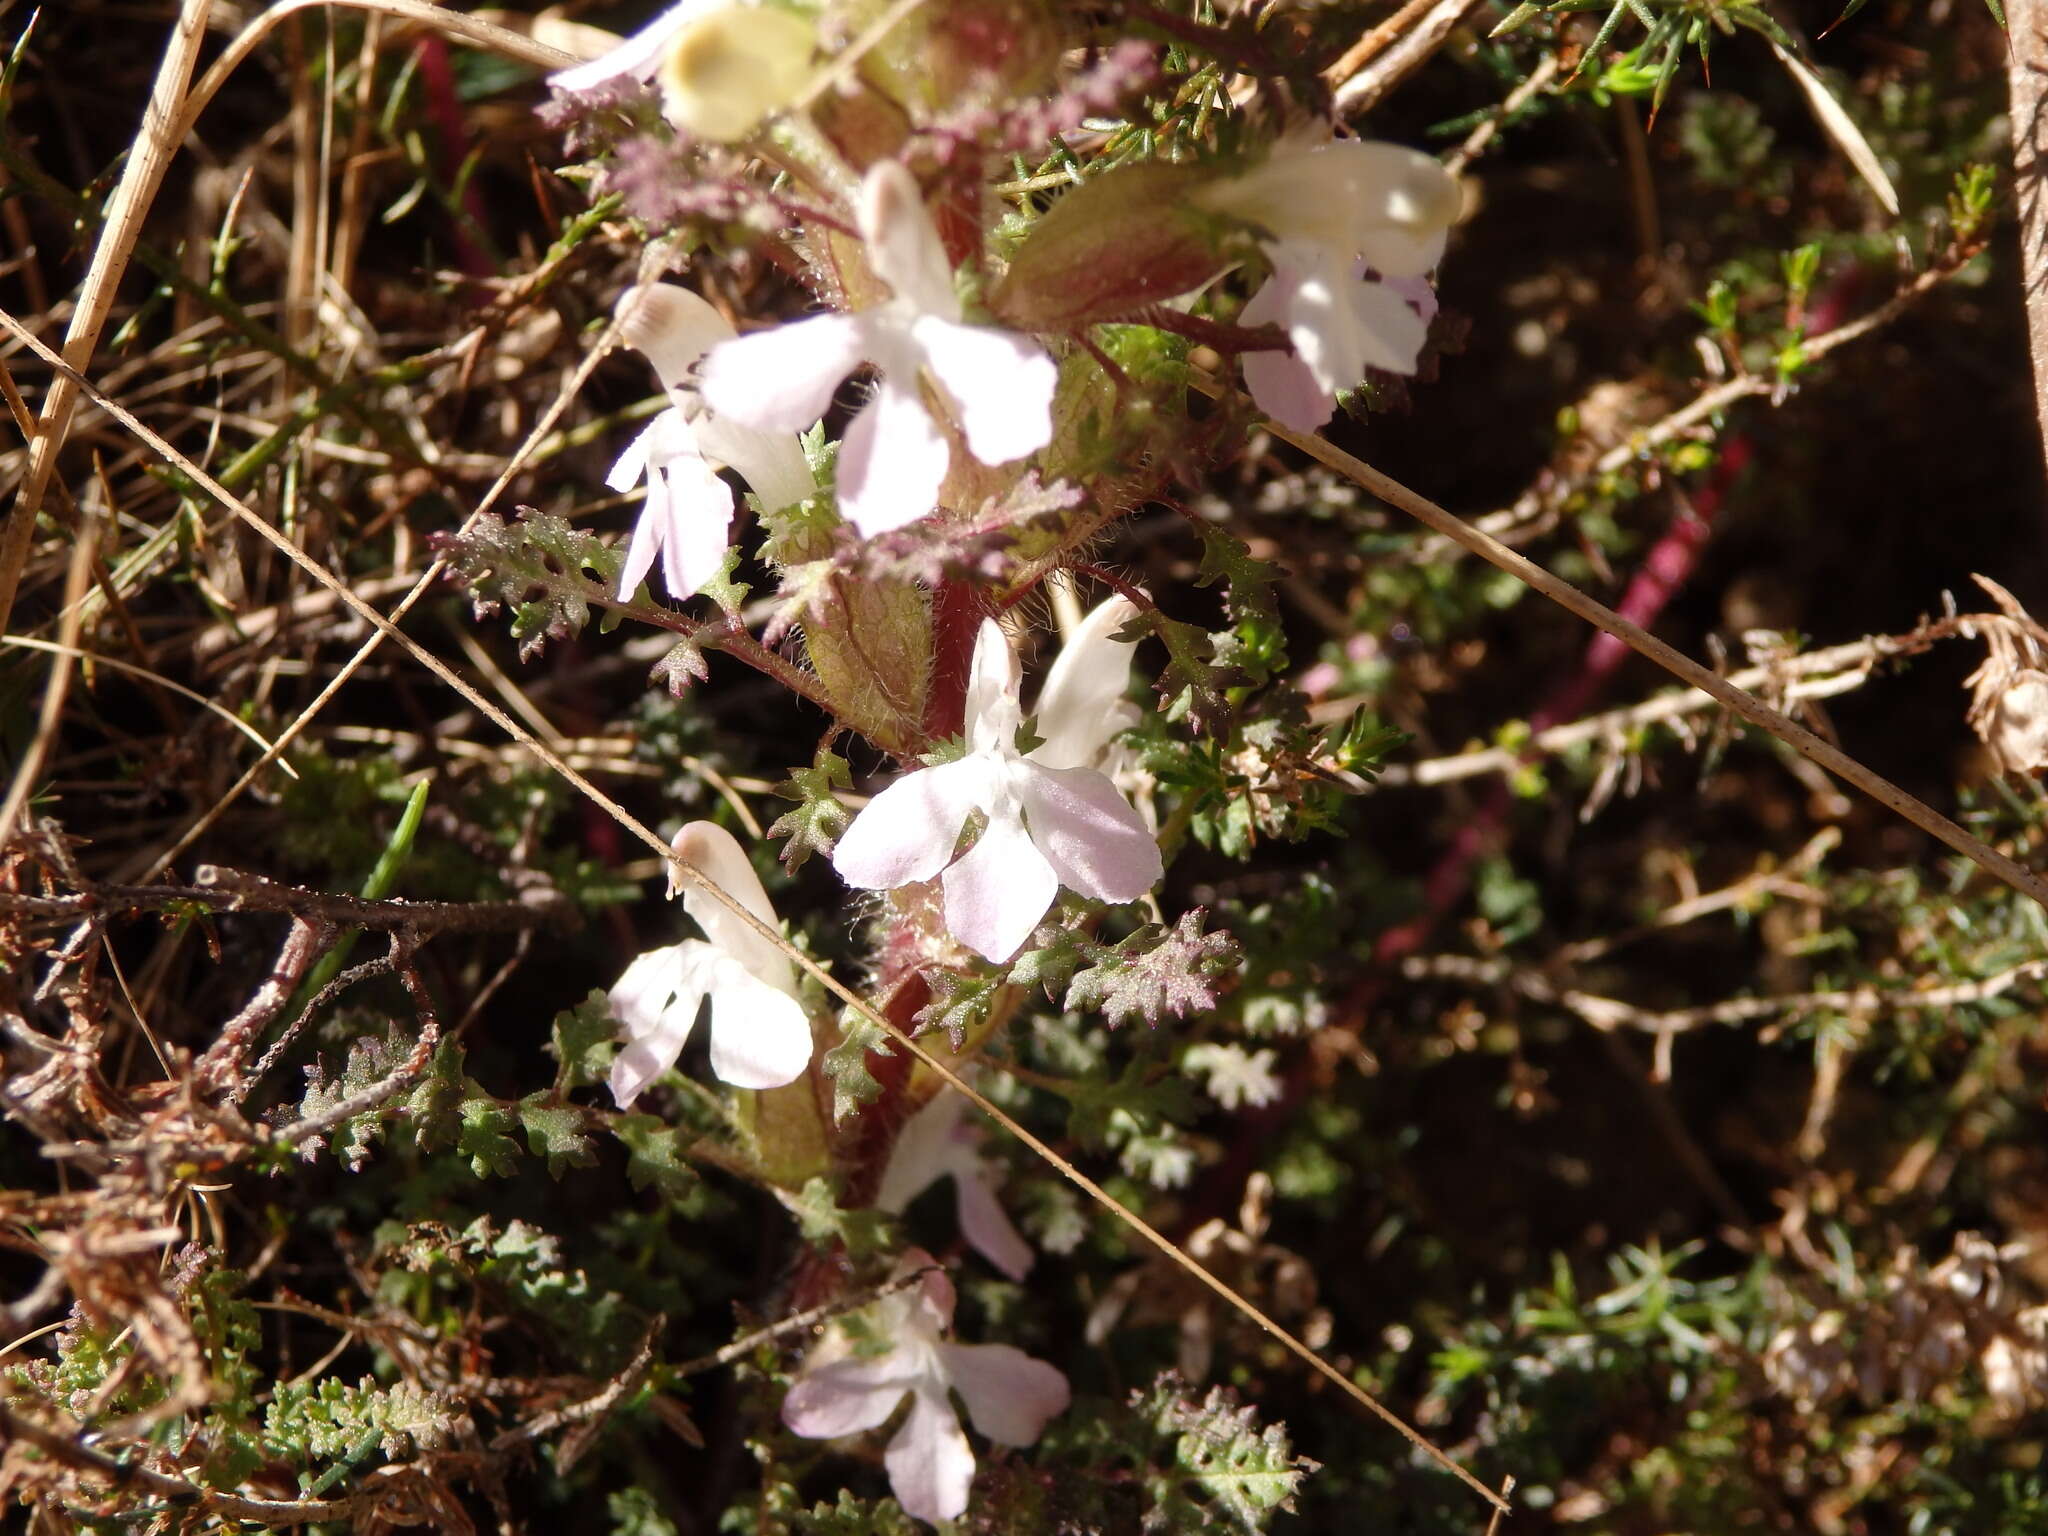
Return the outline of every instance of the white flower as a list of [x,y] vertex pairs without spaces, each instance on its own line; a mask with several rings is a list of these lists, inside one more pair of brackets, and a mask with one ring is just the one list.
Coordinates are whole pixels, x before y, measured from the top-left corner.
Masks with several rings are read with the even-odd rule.
[[[684,908],[705,932],[708,941],[688,940],[642,954],[633,961],[607,996],[612,1013],[625,1026],[627,1043],[614,1062],[609,1083],[620,1108],[628,1107],[655,1077],[672,1066],[694,1027],[702,1003],[710,999],[710,1062],[716,1077],[737,1087],[755,1089],[778,1087],[804,1074],[813,1051],[810,1023],[798,999],[793,968],[782,951],[692,884],[684,889]],[[674,851],[769,926],[778,920],[745,853],[729,833],[711,822],[687,824],[674,838]]]
[[945,1177],[954,1179],[958,1222],[964,1239],[1010,1279],[1022,1281],[1036,1257],[998,1202],[991,1186],[988,1167],[977,1151],[981,1137],[977,1128],[962,1121],[969,1101],[959,1092],[945,1087],[900,1130],[874,1202],[878,1209],[896,1214],[932,1184]]
[[[1105,903],[1131,902],[1152,888],[1164,873],[1159,851],[1143,821],[1103,772],[1084,766],[1053,767],[1039,757],[1044,748],[1021,754],[1014,743],[1022,718],[1018,659],[998,625],[984,619],[974,652],[966,698],[966,755],[907,774],[876,796],[851,823],[834,853],[833,864],[851,886],[885,891],[943,874],[945,924],[956,940],[995,962],[1013,956],[1051,905],[1061,884]],[[1067,707],[1041,712],[1040,726],[1050,739],[1070,740]],[[954,854],[962,827],[979,810],[987,823],[972,847],[956,860]],[[1085,697],[1077,679],[1073,698]]]
[[838,454],[838,493],[842,511],[865,536],[882,533],[914,521],[932,511],[951,458],[947,440],[927,410],[920,391],[920,371],[928,371],[957,418],[969,452],[991,466],[1024,457],[1049,443],[1057,365],[1038,343],[1018,333],[964,323],[947,256],[910,172],[894,161],[881,161],[865,174],[858,213],[871,267],[895,294],[889,301],[856,314],[816,316],[719,345],[705,358],[702,389],[716,411],[766,432],[801,430],[823,414],[840,382],[865,360],[883,374],[879,390],[850,423]]
[[[1312,432],[1330,418],[1337,391],[1357,385],[1368,367],[1411,374],[1427,334],[1427,309],[1419,312],[1411,283],[1436,267],[1461,203],[1457,183],[1433,158],[1398,146],[1354,140],[1315,142],[1297,138],[1281,141],[1256,169],[1201,190],[1196,199],[1204,208],[1254,225],[1273,268],[1272,277],[1243,309],[1241,322],[1250,327],[1277,322],[1286,329],[1294,351],[1250,353],[1243,360],[1246,382],[1260,408],[1289,427]],[[1382,281],[1361,279],[1368,266]]]
[[618,311],[625,340],[649,358],[672,402],[626,448],[607,475],[607,485],[621,493],[645,477],[648,489],[620,577],[619,598],[629,600],[660,554],[665,584],[673,598],[688,598],[717,573],[727,553],[735,499],[707,460],[720,460],[741,474],[769,511],[813,495],[816,489],[800,447],[792,435],[763,433],[705,411],[692,385],[691,368],[707,348],[735,334],[719,313],[693,291],[666,283],[632,287],[621,299]]
[[816,38],[810,21],[775,5],[734,4],[727,0],[685,0],[599,58],[549,77],[550,87],[563,92],[587,92],[624,80],[661,86],[664,115],[678,127],[705,139],[729,143],[745,137],[766,117],[793,102],[810,82]]
[[[1007,1345],[962,1345],[944,1340],[955,1306],[954,1288],[935,1268],[914,1287],[883,1298],[870,1313],[875,1332],[894,1341],[887,1353],[864,1357],[853,1355],[843,1333],[832,1333],[813,1354],[785,1398],[782,1415],[786,1427],[806,1438],[835,1438],[877,1427],[888,1419],[907,1394],[911,1410],[885,1450],[884,1460],[895,1497],[911,1516],[934,1523],[954,1519],[965,1511],[976,1463],[949,1396],[957,1389],[977,1430],[999,1444],[1029,1446],[1071,1401],[1070,1388],[1060,1371]],[[897,1263],[898,1277],[933,1264],[922,1250],[910,1250]]]

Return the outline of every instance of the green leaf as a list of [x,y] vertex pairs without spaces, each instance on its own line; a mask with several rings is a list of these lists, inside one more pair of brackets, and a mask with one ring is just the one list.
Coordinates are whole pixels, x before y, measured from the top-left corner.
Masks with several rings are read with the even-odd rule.
[[796,807],[776,820],[768,829],[768,837],[787,839],[779,855],[786,870],[794,874],[814,853],[829,854],[851,819],[848,812],[836,797],[835,788],[851,789],[851,778],[848,760],[822,748],[814,767],[793,769],[790,778],[775,787],[777,796],[798,802]]
[[823,1054],[822,1065],[833,1083],[833,1112],[835,1122],[843,1121],[880,1095],[881,1086],[866,1066],[866,1056],[871,1052],[886,1056],[892,1054],[887,1036],[880,1028],[849,1010],[841,1015],[842,1043]]
[[698,1187],[697,1171],[686,1161],[682,1134],[673,1126],[652,1115],[622,1114],[612,1119],[612,1132],[628,1152],[627,1175],[635,1189],[655,1188],[664,1198],[681,1199]]
[[624,553],[556,516],[522,508],[520,521],[510,524],[489,512],[475,518],[465,532],[436,535],[430,542],[471,590],[476,615],[481,619],[508,607],[512,614],[511,630],[523,661],[538,653],[549,639],[564,640],[578,636],[589,621],[593,604],[610,604]]
[[838,1192],[831,1180],[814,1176],[787,1202],[805,1240],[817,1247],[842,1242],[850,1257],[857,1260],[886,1253],[893,1247],[891,1232],[892,1218],[872,1208],[847,1209],[840,1206]]
[[1150,1024],[1215,1007],[1214,979],[1235,967],[1240,957],[1239,945],[1226,933],[1202,933],[1205,909],[1194,908],[1183,914],[1171,931],[1152,925],[1114,946],[1100,950],[1095,963],[1072,978],[1064,1005],[1075,1012],[1098,1008],[1112,1026],[1140,1017]]
[[550,1050],[558,1062],[553,1092],[557,1098],[575,1088],[592,1086],[605,1081],[616,1044],[616,1030],[605,991],[594,989],[575,1008],[558,1012],[552,1024]]
[[[1254,1409],[1240,1405],[1229,1388],[1214,1387],[1198,1402],[1184,1395],[1180,1379],[1168,1372],[1146,1393],[1133,1395],[1133,1407],[1150,1418],[1157,1432],[1175,1437],[1171,1470],[1149,1478],[1154,1504],[1163,1510],[1177,1505],[1205,1525],[1219,1515],[1230,1526],[1247,1533],[1262,1531],[1273,1514],[1290,1510],[1303,1477],[1320,1464],[1294,1454],[1284,1425],[1259,1426]],[[1168,1528],[1190,1528],[1178,1520]]]
[[594,1144],[585,1132],[583,1111],[573,1106],[562,1104],[553,1094],[542,1092],[521,1101],[518,1107],[518,1118],[526,1133],[530,1151],[546,1158],[550,1175],[558,1179],[570,1168],[591,1166],[596,1160]]
[[1280,616],[1272,593],[1280,572],[1270,563],[1252,557],[1246,544],[1217,525],[1205,523],[1199,528],[1204,548],[1196,579],[1197,586],[1210,586],[1221,580],[1225,585],[1227,609],[1233,620],[1256,619],[1277,627]]
[[465,1100],[460,1111],[460,1128],[455,1139],[458,1154],[468,1157],[476,1176],[511,1177],[516,1171],[520,1148],[509,1134],[517,1124],[513,1116],[493,1099],[480,1093],[473,1083],[466,1085],[477,1094]]

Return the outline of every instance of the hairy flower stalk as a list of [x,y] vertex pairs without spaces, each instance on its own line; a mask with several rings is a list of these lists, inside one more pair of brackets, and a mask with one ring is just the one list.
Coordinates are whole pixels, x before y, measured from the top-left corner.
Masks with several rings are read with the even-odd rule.
[[[1038,717],[1045,744],[1023,753],[1015,744],[1023,719],[1018,658],[999,626],[984,619],[976,645],[967,692],[965,756],[907,774],[875,797],[842,836],[832,859],[841,876],[858,888],[887,890],[941,876],[946,926],[956,940],[994,962],[1012,957],[1049,909],[1062,884],[1092,899],[1113,903],[1131,902],[1151,889],[1164,873],[1159,851],[1143,821],[1108,777],[1095,768],[1047,761],[1047,745],[1066,756],[1094,736],[1099,749],[1102,714],[1091,713],[1090,690],[1079,683],[1093,668],[1117,666],[1118,693],[1129,669],[1121,644],[1101,635],[1074,664],[1076,680]],[[977,811],[986,821],[968,852],[954,858],[960,832]],[[1101,652],[1116,647],[1114,662]]]
[[838,495],[842,513],[867,537],[902,527],[933,511],[952,456],[948,440],[924,403],[920,381],[927,371],[957,420],[969,452],[984,464],[1000,465],[1035,453],[1051,439],[1051,402],[1059,370],[1040,344],[1016,332],[965,323],[948,259],[915,181],[901,164],[884,160],[866,172],[857,217],[871,267],[893,292],[891,300],[854,314],[818,316],[724,343],[705,357],[704,396],[717,412],[766,432],[801,430],[824,414],[841,380],[866,361],[882,374],[876,394],[848,425],[838,457]]
[[977,1430],[999,1444],[1023,1447],[1035,1443],[1049,1421],[1067,1408],[1072,1393],[1062,1372],[1007,1345],[963,1345],[946,1340],[956,1303],[954,1287],[923,1250],[911,1249],[897,1261],[898,1278],[931,1268],[914,1286],[882,1298],[867,1315],[872,1333],[890,1342],[881,1354],[856,1355],[845,1331],[835,1329],[813,1352],[783,1403],[783,1423],[799,1436],[823,1439],[855,1434],[884,1424],[907,1395],[912,1407],[883,1454],[892,1490],[908,1514],[931,1523],[954,1519],[966,1510],[976,1462],[950,1398],[958,1391]]
[[[738,1088],[769,1089],[793,1082],[809,1067],[812,1048],[811,1024],[798,998],[794,969],[783,952],[694,885],[683,886],[684,909],[707,936],[646,952],[635,959],[607,995],[613,1015],[625,1026],[626,1044],[614,1061],[609,1084],[619,1106],[628,1108],[654,1078],[672,1066],[692,1033],[702,1004],[710,1002],[710,1063],[717,1078]],[[701,821],[688,824],[674,837],[674,851],[770,926],[778,921],[759,879],[737,840],[716,824]]]
[[711,460],[736,469],[770,511],[810,497],[816,490],[799,444],[793,436],[760,432],[706,410],[694,387],[691,370],[707,348],[734,335],[731,327],[700,295],[666,282],[631,288],[617,308],[625,339],[651,361],[671,402],[624,450],[607,476],[607,485],[622,492],[645,478],[646,496],[620,576],[619,598],[629,599],[660,557],[665,584],[673,598],[689,598],[717,573],[726,557],[735,505],[731,490],[715,473]]

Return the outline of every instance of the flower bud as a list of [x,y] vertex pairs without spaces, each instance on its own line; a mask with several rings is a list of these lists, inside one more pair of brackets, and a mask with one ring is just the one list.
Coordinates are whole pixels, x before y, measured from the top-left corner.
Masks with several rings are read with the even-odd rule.
[[681,27],[662,58],[658,75],[666,117],[679,127],[701,138],[729,143],[747,136],[764,118],[793,102],[810,80],[816,40],[811,23],[794,13],[769,5],[733,5],[714,10]]
[[1201,287],[1228,266],[1229,224],[1200,209],[1195,193],[1215,176],[1206,166],[1150,162],[1114,169],[1070,191],[1038,222],[1010,260],[1008,271],[988,296],[989,309],[1007,324],[1023,330],[1060,331],[1120,318]]

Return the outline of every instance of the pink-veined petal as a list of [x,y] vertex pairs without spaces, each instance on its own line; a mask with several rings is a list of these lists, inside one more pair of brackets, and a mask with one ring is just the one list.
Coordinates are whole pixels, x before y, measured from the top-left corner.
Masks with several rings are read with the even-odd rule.
[[1105,775],[1091,768],[1051,769],[1028,762],[1021,764],[1012,782],[1024,806],[1031,840],[1063,884],[1084,895],[1116,904],[1133,900],[1149,891],[1164,875],[1158,847],[1143,820]]
[[1002,752],[1010,747],[1023,717],[1020,702],[1021,671],[1016,651],[994,619],[984,618],[980,623],[972,656],[964,703],[965,735],[970,752]]
[[721,1081],[743,1089],[777,1088],[802,1076],[810,1064],[813,1042],[809,1019],[799,1002],[783,990],[760,980],[734,959],[719,969],[710,992],[711,1003],[709,1052],[712,1071]]
[[1029,754],[1029,760],[1049,768],[1090,766],[1111,737],[1134,722],[1124,700],[1135,643],[1114,638],[1137,614],[1136,606],[1119,594],[1092,609],[1069,636],[1048,673],[1036,703],[1034,731],[1042,743]]
[[871,267],[888,284],[903,307],[918,314],[958,321],[960,308],[953,284],[952,266],[914,178],[901,163],[884,158],[870,167],[863,180],[857,215]]
[[943,881],[945,922],[954,939],[993,962],[1010,960],[1041,921],[1057,895],[1060,878],[1016,817],[991,812],[987,825],[972,848],[945,871]]
[[[1002,1273],[1015,1281],[1022,1281],[1035,1261],[1035,1253],[1005,1212],[977,1159],[973,1166],[953,1169],[957,1198],[956,1207],[961,1233],[968,1243]],[[987,1432],[978,1415],[975,1422]]]
[[1072,1392],[1064,1375],[1048,1363],[1031,1358],[1010,1345],[939,1344],[937,1348],[943,1371],[966,1403],[975,1428],[1001,1445],[1027,1446],[1037,1441],[1046,1424],[1069,1406]]
[[607,994],[609,1012],[624,1026],[628,1042],[615,1058],[610,1075],[610,1087],[621,1109],[629,1106],[653,1079],[672,1066],[689,1037],[704,996],[699,952],[709,947],[690,941],[639,954]]
[[791,1387],[784,1400],[781,1419],[792,1432],[807,1438],[836,1438],[870,1429],[886,1421],[905,1393],[920,1376],[912,1351],[895,1351],[875,1358],[843,1358],[816,1370],[805,1372]]
[[[682,599],[693,595],[718,573],[728,551],[734,507],[732,491],[695,453],[674,457],[657,466],[657,475],[664,487],[662,551],[664,581],[672,597]],[[650,479],[648,512],[652,513],[655,500],[655,483]]]
[[645,81],[651,80],[672,36],[693,18],[724,0],[683,0],[601,56],[547,77],[550,88],[566,92],[587,91],[622,76]]
[[991,763],[972,756],[908,773],[873,798],[854,819],[834,850],[833,865],[849,885],[864,889],[887,890],[935,876],[950,860],[968,814],[984,805],[995,789]]
[[715,308],[695,292],[676,284],[661,282],[630,287],[615,307],[625,341],[649,359],[665,389],[674,392],[691,386],[690,369],[708,349],[735,336],[733,328]]
[[975,1467],[974,1456],[956,1415],[941,1387],[922,1387],[914,1393],[910,1414],[889,1444],[884,1459],[892,1490],[905,1511],[914,1517],[935,1523],[955,1519],[966,1510]]
[[1045,349],[1028,336],[997,328],[959,324],[926,315],[913,322],[912,337],[925,362],[955,408],[969,451],[984,464],[995,465],[1022,458],[1046,446],[1052,435],[1051,406],[1059,369]]
[[828,313],[723,342],[706,353],[699,372],[702,397],[714,412],[762,432],[796,432],[808,429],[825,413],[840,382],[860,364],[866,354],[865,328],[859,317]]
[[870,537],[905,526],[933,512],[951,458],[948,444],[917,394],[913,377],[885,377],[875,396],[847,427],[838,458],[838,495],[841,512],[863,535]]
[[[672,839],[672,850],[771,929],[779,929],[779,919],[746,852],[730,832],[712,822],[699,821],[686,824]],[[780,948],[759,934],[713,896],[671,870],[671,893],[681,892],[685,910],[718,949],[735,959],[757,978],[794,996],[794,984],[789,960]]]

